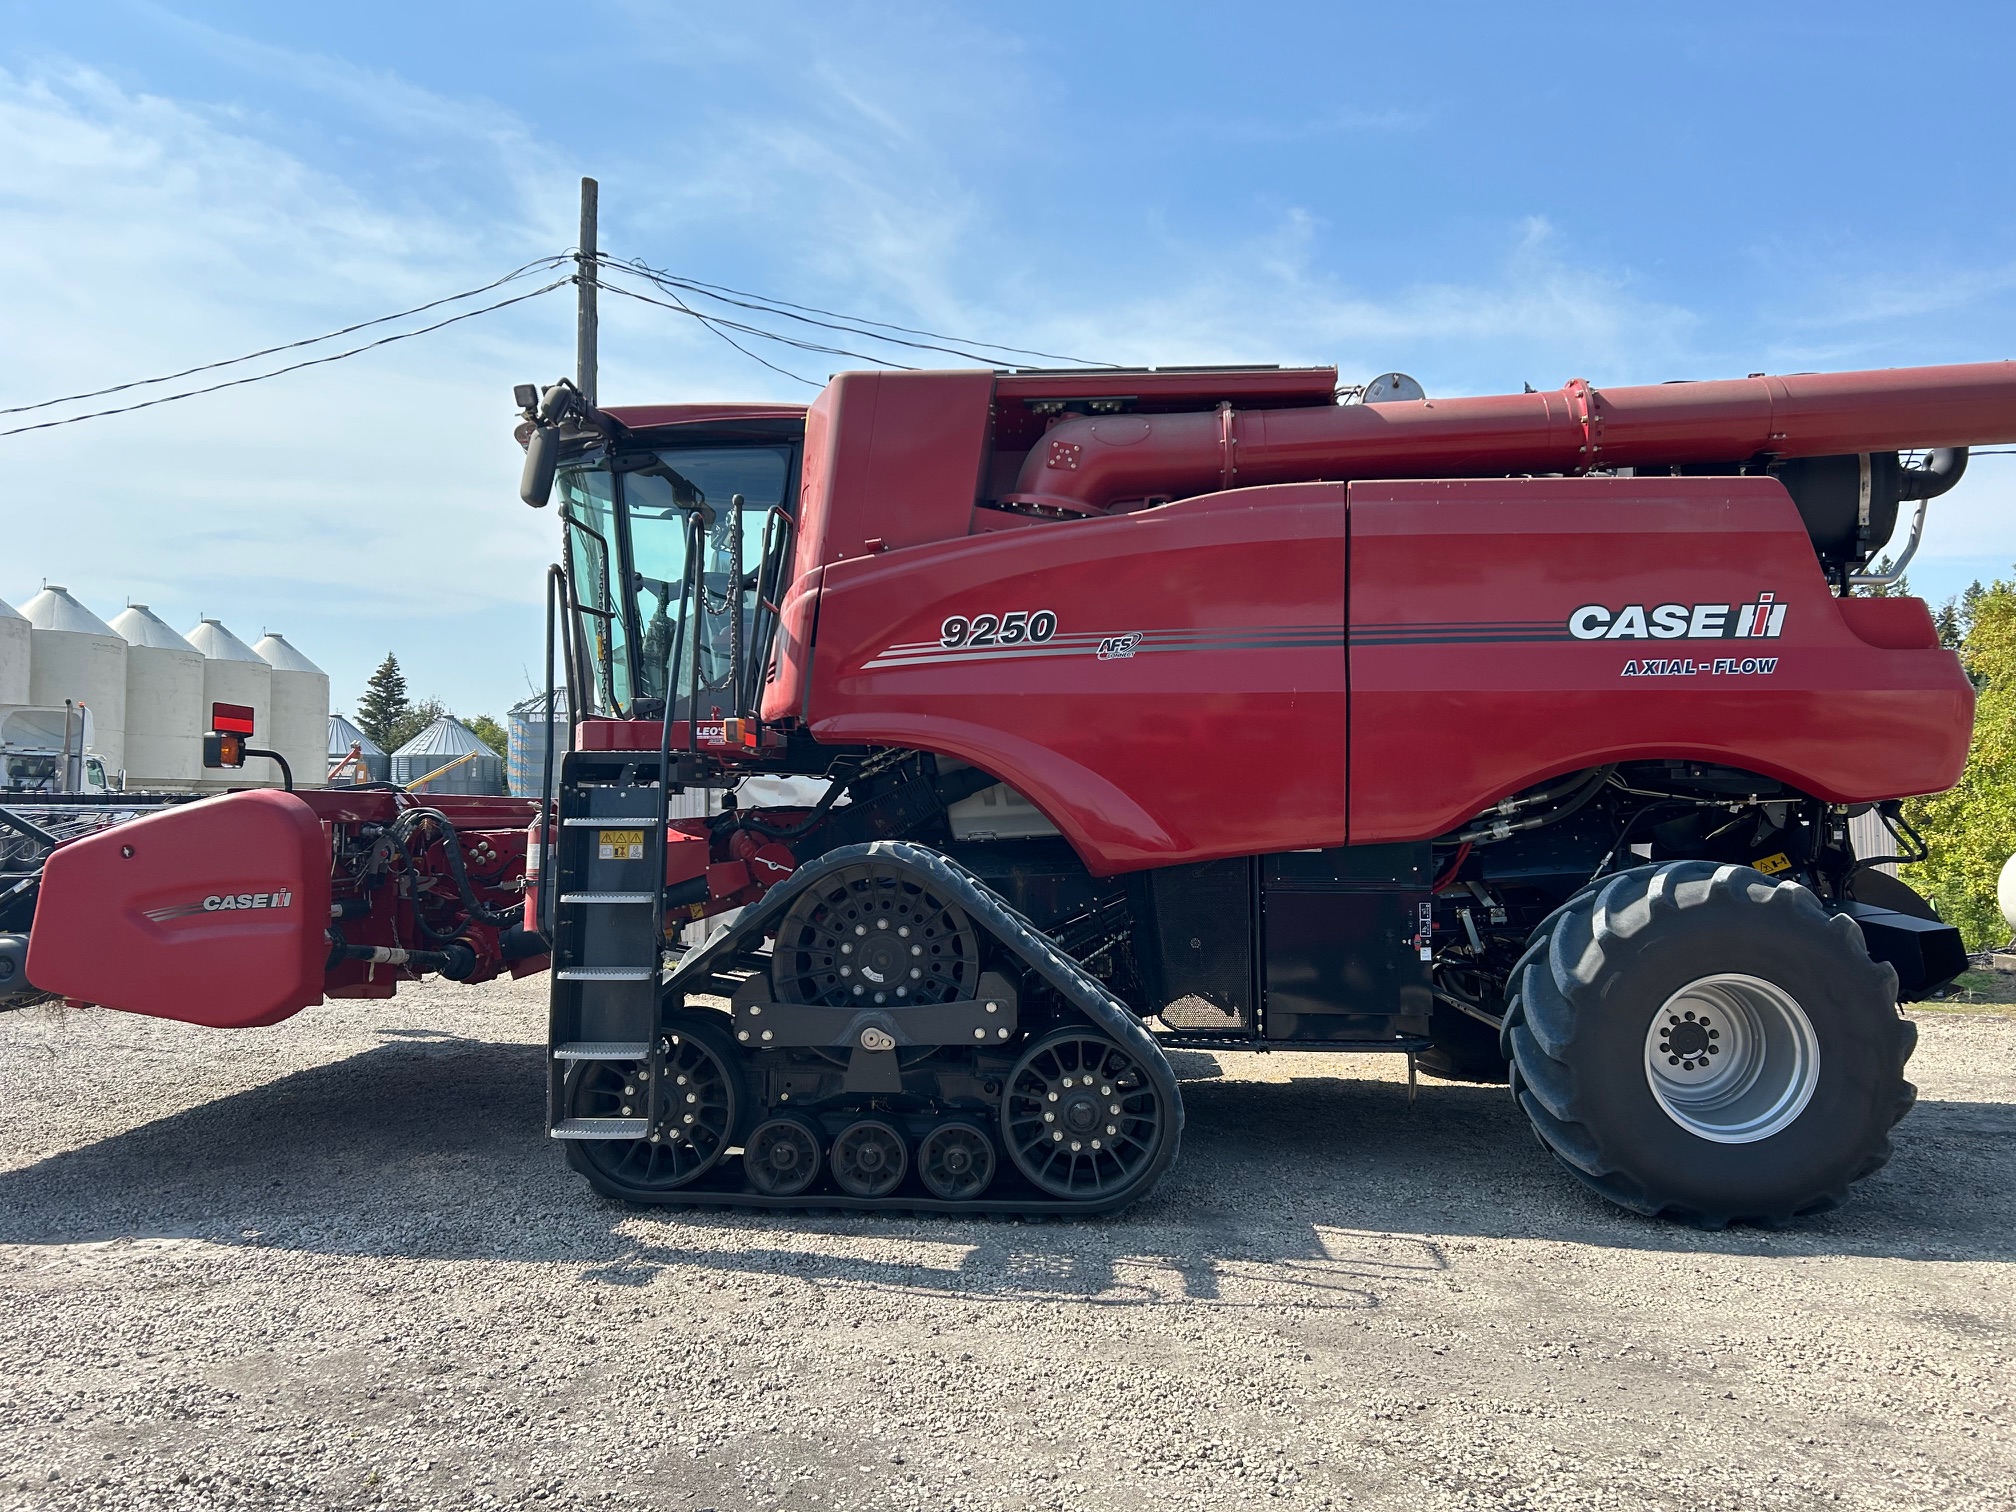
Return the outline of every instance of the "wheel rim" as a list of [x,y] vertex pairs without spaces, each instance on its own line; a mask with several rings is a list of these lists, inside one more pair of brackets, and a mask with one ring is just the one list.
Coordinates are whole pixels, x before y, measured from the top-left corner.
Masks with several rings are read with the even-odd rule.
[[1167,1121],[1161,1098],[1137,1062],[1113,1042],[1093,1034],[1068,1031],[1033,1046],[1012,1073],[1002,1102],[1004,1142],[1013,1163],[1031,1182],[1050,1195],[1073,1200],[1092,1200],[1116,1194],[1136,1182],[1152,1164]]
[[835,1181],[848,1193],[863,1197],[884,1196],[900,1185],[907,1170],[908,1156],[901,1134],[890,1125],[878,1120],[860,1120],[844,1129],[832,1144],[831,1163]]
[[1773,983],[1751,976],[1725,972],[1697,979],[1669,997],[1648,1028],[1644,1054],[1647,1079],[1656,1101],[1672,1120],[1697,1137],[1717,1143],[1738,1144],[1766,1139],[1795,1122],[1810,1101],[1819,1079],[1819,1046],[1811,1021],[1796,999]]
[[945,1200],[968,1200],[985,1191],[993,1177],[997,1163],[993,1143],[984,1131],[971,1123],[953,1122],[932,1130],[920,1145],[917,1156],[920,1179],[935,1196]]
[[744,1145],[744,1170],[751,1184],[765,1194],[783,1196],[801,1193],[817,1178],[821,1163],[820,1141],[814,1131],[797,1118],[770,1119],[753,1130]]
[[772,981],[780,1001],[837,1006],[933,1004],[972,999],[977,989],[979,949],[978,935],[962,910],[911,875],[875,862],[839,870],[796,899],[778,930]]
[[[661,1039],[661,1073],[665,1079],[658,1126],[643,1140],[584,1142],[583,1154],[610,1177],[633,1187],[663,1190],[686,1185],[711,1169],[727,1151],[739,1104],[734,1077],[715,1048],[700,1036],[675,1030]],[[587,1063],[574,1097],[573,1116],[596,1118],[644,1117],[648,1108],[649,1061]]]

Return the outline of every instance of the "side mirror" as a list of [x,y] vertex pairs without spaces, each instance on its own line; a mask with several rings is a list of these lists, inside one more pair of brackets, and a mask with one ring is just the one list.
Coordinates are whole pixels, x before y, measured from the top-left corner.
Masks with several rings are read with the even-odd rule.
[[549,501],[559,457],[559,429],[557,425],[534,423],[527,438],[520,490],[522,502],[533,508],[544,508]]

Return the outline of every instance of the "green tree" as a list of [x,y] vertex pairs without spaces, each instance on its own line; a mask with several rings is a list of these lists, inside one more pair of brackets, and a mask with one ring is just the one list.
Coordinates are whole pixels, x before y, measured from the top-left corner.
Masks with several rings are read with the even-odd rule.
[[410,714],[411,706],[406,682],[395,655],[389,653],[367,681],[366,690],[357,707],[356,721],[358,728],[388,753],[404,741],[393,739],[393,733]]
[[1936,902],[1943,917],[1960,927],[1970,947],[1977,950],[2004,943],[2011,932],[1998,907],[1996,887],[2002,865],[2016,849],[2016,582],[2000,580],[1985,588],[1976,582],[1963,594],[1952,616],[1952,627],[1961,634],[1960,655],[1978,691],[1974,730],[1967,765],[1958,784],[1946,793],[1906,801],[1905,817],[1923,834],[1929,854],[1925,862],[1904,869],[1904,878]]
[[468,728],[493,749],[500,758],[508,757],[508,730],[488,714],[476,716],[466,722]]
[[387,737],[378,742],[389,752],[395,751],[418,735],[438,718],[450,712],[438,698],[429,697],[409,706],[388,728]]

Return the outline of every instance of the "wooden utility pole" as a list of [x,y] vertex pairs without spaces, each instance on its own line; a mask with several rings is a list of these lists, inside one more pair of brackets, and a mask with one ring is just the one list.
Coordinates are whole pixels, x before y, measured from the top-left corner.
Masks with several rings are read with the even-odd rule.
[[596,179],[584,177],[581,182],[579,250],[576,255],[577,267],[577,387],[589,407],[597,405],[597,349],[598,327],[597,294],[597,228],[599,187]]

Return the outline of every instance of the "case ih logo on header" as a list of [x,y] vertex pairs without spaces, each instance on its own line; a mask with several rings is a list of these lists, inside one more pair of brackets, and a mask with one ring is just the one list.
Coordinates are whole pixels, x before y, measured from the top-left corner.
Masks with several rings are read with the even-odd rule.
[[287,909],[294,899],[290,888],[270,892],[210,895],[196,902],[145,911],[145,916],[156,923],[205,913],[259,909]]
[[1728,604],[1661,604],[1651,608],[1633,603],[1615,611],[1603,605],[1589,605],[1576,609],[1567,619],[1568,632],[1578,640],[1615,639],[1715,639],[1780,638],[1788,605],[1776,601],[1774,593],[1762,593],[1756,602],[1732,606]]

